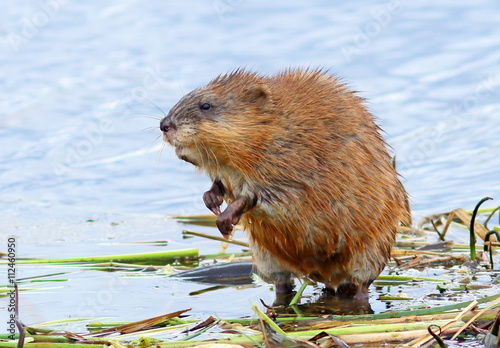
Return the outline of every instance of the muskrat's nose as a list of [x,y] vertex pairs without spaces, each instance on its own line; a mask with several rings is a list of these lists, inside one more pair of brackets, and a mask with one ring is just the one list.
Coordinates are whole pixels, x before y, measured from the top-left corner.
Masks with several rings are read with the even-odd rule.
[[174,126],[170,121],[168,118],[164,118],[160,123],[160,130],[164,132],[168,132],[170,129],[174,128]]

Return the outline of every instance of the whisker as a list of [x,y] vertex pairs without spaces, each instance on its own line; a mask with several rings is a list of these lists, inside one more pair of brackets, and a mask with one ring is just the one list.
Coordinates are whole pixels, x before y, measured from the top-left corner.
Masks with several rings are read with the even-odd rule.
[[162,143],[158,153],[157,159],[157,163],[160,163],[162,154],[163,154],[163,150],[166,148],[166,144],[164,143]]
[[[158,127],[156,126],[151,126],[146,128],[145,128],[140,131],[143,133],[152,133],[154,131],[158,131]],[[160,134],[159,138],[161,136]]]
[[179,88],[180,89],[182,94],[184,95],[185,94],[182,87],[180,80],[180,71],[179,71],[177,79],[178,84]]
[[156,108],[160,111],[164,118],[166,115],[166,113],[155,103],[151,100],[143,96],[139,96],[149,102]]
[[220,143],[225,149],[231,162],[234,163],[234,162],[231,155],[232,155],[236,157],[238,156],[234,153],[234,150],[232,150],[229,148],[227,146],[222,140],[218,139],[218,140]]
[[153,119],[161,122],[162,118],[155,115],[149,114],[138,114],[140,115],[130,116],[131,120],[133,118],[148,118]]
[[[214,152],[203,143],[197,143],[198,142],[195,143],[198,149],[201,146],[205,155],[206,156],[202,156],[202,161],[207,161],[214,162],[214,163],[216,167],[216,171],[219,172],[220,170],[220,164]],[[209,168],[213,167],[210,162],[206,164],[208,165],[204,168]]]
[[[148,153],[150,151],[153,146],[154,144],[155,146],[155,142],[157,142],[161,136],[160,134],[159,136],[158,136],[153,140],[151,142],[147,149]],[[165,145],[163,144],[162,144],[160,145]]]
[[208,155],[212,154],[213,159],[216,165],[217,172],[220,172],[220,165],[218,160],[215,154],[212,149],[210,149],[205,146]]
[[[154,143],[160,139],[161,135],[158,136],[153,140],[148,148],[148,150],[150,150]],[[164,146],[165,144],[163,143],[160,145]]]
[[[205,154],[206,152],[207,159],[208,161],[212,157],[210,151],[210,150],[206,145],[202,143],[203,144],[201,144],[204,149]],[[218,166],[217,158],[214,156],[213,155],[214,159],[214,160],[217,170],[219,169]]]
[[200,150],[199,145],[205,149],[205,146],[204,148],[203,144],[198,143],[195,139],[193,142],[196,147],[198,152],[201,154],[200,159],[201,157],[201,162],[202,162],[200,167],[202,168],[206,168],[209,167],[204,164],[205,159],[203,155],[203,152]]

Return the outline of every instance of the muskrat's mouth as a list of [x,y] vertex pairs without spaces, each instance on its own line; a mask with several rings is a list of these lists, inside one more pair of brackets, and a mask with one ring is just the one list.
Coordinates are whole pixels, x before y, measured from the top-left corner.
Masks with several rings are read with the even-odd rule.
[[168,137],[166,132],[162,132],[163,140],[168,143],[172,145],[171,142],[170,138]]

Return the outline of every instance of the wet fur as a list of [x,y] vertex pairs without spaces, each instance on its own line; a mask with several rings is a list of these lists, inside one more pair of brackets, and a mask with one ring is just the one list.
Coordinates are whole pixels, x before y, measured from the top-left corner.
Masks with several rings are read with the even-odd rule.
[[[410,218],[407,202],[407,195],[392,164],[387,148],[373,117],[364,105],[363,100],[334,77],[318,70],[291,70],[269,77],[240,70],[218,77],[206,86],[195,90],[182,99],[162,122],[168,122],[176,128],[164,138],[179,149],[183,157],[223,185],[223,198],[229,204],[240,197],[245,203],[253,199],[255,204],[241,213],[241,222],[249,235],[256,266],[265,279],[288,289],[290,273],[302,274],[323,283],[329,288],[336,289],[342,284],[352,284],[359,289],[365,289],[381,272],[389,258],[397,227],[400,222],[409,223]],[[202,112],[199,106],[204,103],[212,104],[211,112]]]

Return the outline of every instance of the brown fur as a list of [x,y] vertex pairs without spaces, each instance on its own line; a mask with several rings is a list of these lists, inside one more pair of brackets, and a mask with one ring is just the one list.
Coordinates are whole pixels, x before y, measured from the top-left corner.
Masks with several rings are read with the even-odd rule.
[[[240,197],[242,202],[237,211],[219,214],[220,221],[231,214],[230,222],[235,223],[240,219],[250,238],[257,267],[267,280],[279,283],[286,282],[290,272],[308,276],[335,290],[340,284],[353,284],[357,287],[367,287],[383,269],[389,257],[399,222],[409,223],[407,196],[394,168],[378,126],[360,98],[337,79],[318,70],[289,70],[274,76],[266,77],[240,70],[215,79],[206,86],[195,90],[183,98],[162,121],[161,126],[166,140],[176,147],[178,155],[204,171],[216,182],[220,181],[223,198],[229,205]],[[211,109],[203,112],[199,106],[205,103],[210,103]],[[219,213],[217,206],[213,211]]]

